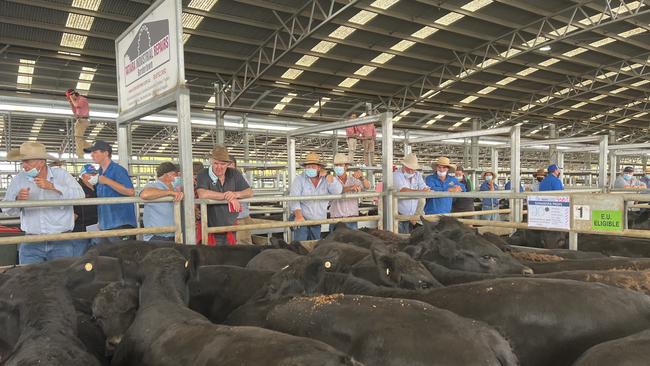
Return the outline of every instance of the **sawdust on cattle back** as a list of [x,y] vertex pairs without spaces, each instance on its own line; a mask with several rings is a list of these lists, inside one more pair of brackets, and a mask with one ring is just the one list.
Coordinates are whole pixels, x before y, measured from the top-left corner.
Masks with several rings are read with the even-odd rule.
[[339,294],[326,295],[322,295],[305,298],[301,299],[306,301],[313,302],[311,309],[315,310],[322,306],[331,304],[336,302],[340,299],[344,297],[344,294],[338,293]]
[[524,260],[534,262],[557,262],[562,261],[565,259],[556,255],[536,253],[526,252],[510,252],[510,254],[516,259],[520,260]]
[[606,271],[611,273],[606,280],[610,281],[601,281],[607,278],[600,274],[591,274],[587,275],[587,281],[594,282],[601,282],[605,283],[609,282],[618,287],[644,293],[650,295],[650,271],[633,271],[616,269]]

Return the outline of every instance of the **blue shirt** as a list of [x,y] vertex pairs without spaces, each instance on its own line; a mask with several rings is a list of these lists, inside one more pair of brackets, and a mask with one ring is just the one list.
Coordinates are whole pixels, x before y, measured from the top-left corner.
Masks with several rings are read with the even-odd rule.
[[[505,185],[504,190],[509,191],[507,190],[511,190],[512,185],[511,181],[507,181]],[[522,186],[520,183],[520,187],[519,192],[523,192],[524,190],[523,184]]]
[[[47,167],[47,180],[53,183],[55,189],[59,191],[41,189],[34,182],[34,178],[29,177],[23,170],[17,174],[10,183],[5,194],[4,201],[15,201],[20,189],[29,188],[29,201],[46,200],[56,200],[85,198],[84,191],[77,181],[64,169],[56,167]],[[28,234],[53,234],[71,231],[74,227],[73,205],[62,205],[57,207],[39,207],[2,209],[4,213],[14,216],[20,215],[21,230]]]
[[[320,177],[316,188],[310,179],[303,173],[295,177],[290,188],[290,197],[342,194],[343,187],[338,179],[334,179],[332,183],[327,183],[326,177]],[[292,214],[297,209],[301,209],[302,214],[306,220],[318,220],[327,218],[327,207],[330,201],[324,200],[309,200],[305,201],[291,201],[287,203]]]
[[[174,226],[174,214],[173,210],[174,206],[174,202],[157,202],[153,203],[144,203],[143,218],[144,227],[153,227]],[[159,180],[155,180],[157,181],[148,183],[144,188],[152,188],[166,191],[170,190],[168,186]],[[148,241],[155,235],[165,237],[173,237],[176,233],[171,232],[169,233],[145,234],[143,236],[144,241]]]
[[[426,184],[432,191],[443,192],[447,192],[450,188],[461,187],[462,191],[466,191],[464,185],[458,182],[458,180],[453,176],[447,175],[444,181],[440,180],[437,174],[434,174],[426,177]],[[425,214],[443,214],[451,212],[452,206],[453,198],[449,197],[441,197],[439,198],[430,198],[426,199],[426,203],[424,209]]]
[[[135,207],[133,203],[124,203],[122,204],[109,204],[98,205],[98,214],[99,228],[102,230],[107,230],[126,225],[137,227],[137,223],[135,215]],[[112,160],[104,173],[100,167],[99,174],[113,180],[127,188],[133,188],[133,185],[126,169]],[[97,198],[117,197],[125,197],[113,189],[109,185],[98,183],[96,186]]]
[[549,173],[540,184],[539,189],[539,191],[553,191],[564,190],[563,184],[562,183],[560,179],[552,174]]
[[[485,198],[483,199],[482,200],[482,204],[485,209],[487,207],[492,208],[498,208],[499,206],[499,198]],[[484,181],[481,185],[479,189],[481,191],[490,191],[490,188],[487,181]],[[499,189],[498,184],[494,182],[493,187],[494,187],[494,191],[498,191]]]
[[[415,172],[413,177],[409,178],[406,177],[402,169],[398,169],[393,174],[393,182],[395,189],[399,192],[403,188],[407,188],[415,190],[421,190],[426,188],[427,186],[420,172]],[[398,202],[398,212],[402,215],[413,215],[416,213],[418,204],[418,199],[400,199]]]

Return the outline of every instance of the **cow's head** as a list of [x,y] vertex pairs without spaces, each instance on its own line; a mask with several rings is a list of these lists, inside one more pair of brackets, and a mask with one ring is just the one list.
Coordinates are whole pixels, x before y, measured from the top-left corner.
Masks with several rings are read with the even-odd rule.
[[403,252],[391,252],[380,246],[372,246],[371,251],[373,260],[376,264],[379,272],[379,277],[386,286],[415,290],[421,290],[438,287],[443,287],[422,264]]
[[300,257],[272,276],[267,287],[263,292],[263,297],[272,300],[288,296],[303,295],[309,295],[316,292],[323,276],[323,272],[334,267],[334,263],[331,260],[311,257]]
[[102,329],[106,338],[106,343],[105,348],[107,356],[111,356],[121,341],[123,336],[134,320],[138,307],[138,293],[139,289],[136,284],[129,284],[121,282],[113,282],[102,288],[93,300],[92,311],[94,317]]

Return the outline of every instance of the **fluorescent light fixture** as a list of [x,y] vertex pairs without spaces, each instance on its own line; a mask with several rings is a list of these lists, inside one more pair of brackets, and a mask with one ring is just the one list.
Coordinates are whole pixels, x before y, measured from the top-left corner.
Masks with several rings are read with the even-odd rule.
[[402,52],[411,47],[416,43],[408,40],[401,40],[401,41],[394,45],[390,48],[391,50],[398,51]]
[[643,28],[638,27],[624,32],[622,32],[617,35],[624,38],[628,38],[635,35],[641,34],[647,31],[647,30]]
[[411,36],[416,38],[423,39],[424,39],[437,32],[439,30],[436,28],[431,27],[427,26],[424,26],[424,27],[417,31],[412,34]]
[[389,61],[393,58],[395,57],[395,55],[387,53],[384,52],[375,57],[371,62],[379,64],[383,64]]
[[345,39],[355,31],[355,30],[356,29],[345,26],[339,26],[339,27],[330,33],[329,36],[333,38],[341,39]]
[[538,65],[545,67],[551,66],[552,65],[560,61],[559,59],[555,58],[551,58],[539,63]]
[[377,0],[370,4],[371,7],[373,7],[385,10],[389,8],[399,1],[400,0]]
[[58,54],[73,56],[77,56],[76,57],[82,56],[78,53],[69,52],[63,51],[57,51]]
[[377,15],[376,13],[367,11],[365,10],[361,10],[355,15],[349,19],[349,22],[361,25],[364,25],[371,20]]
[[616,41],[616,39],[609,37],[607,37],[600,40],[590,43],[590,46],[595,47],[600,47]]
[[537,68],[529,67],[517,73],[517,75],[524,76],[526,76],[539,70]]
[[206,11],[206,12],[210,11],[215,4],[216,4],[217,0],[191,0],[187,7],[191,8]]
[[87,38],[88,37],[80,35],[68,33],[64,32],[60,44],[61,46],[66,47],[81,49],[83,49],[85,45]]
[[477,92],[479,94],[488,94],[497,89],[494,87],[489,86],[482,89]]
[[621,124],[627,122],[631,120],[630,118],[625,118],[617,122],[615,123],[617,124]]
[[558,37],[565,35],[574,31],[578,29],[579,28],[571,25],[567,25],[549,33],[551,36]]
[[576,108],[576,109],[588,104],[589,103],[584,102],[580,102],[578,103],[577,103],[571,106],[571,108]]
[[570,111],[571,110],[565,109],[563,109],[557,112],[553,113],[554,116],[559,116],[564,114]]
[[376,67],[372,66],[364,65],[366,66],[363,66],[353,73],[356,75],[365,76],[366,76],[375,70],[376,70]]
[[643,80],[639,81],[635,83],[631,84],[631,86],[636,87],[644,85],[648,83],[650,83],[650,80]]
[[506,85],[518,79],[514,78],[515,77],[507,77],[503,79],[496,82],[497,85]]
[[499,62],[499,60],[491,58],[489,59],[487,59],[481,63],[476,66],[479,68],[486,68],[491,66]]
[[462,119],[461,122],[467,122],[471,120],[471,119],[470,117],[466,117]]
[[307,67],[309,67],[320,58],[318,57],[317,57],[309,55],[303,55],[296,63],[296,65]]
[[545,45],[539,48],[540,51],[545,51],[543,52],[549,51],[551,50],[551,46],[549,45]]
[[204,18],[205,17],[193,14],[186,13],[182,13],[182,24],[184,28],[186,28],[194,30],[198,27]]
[[101,4],[101,0],[73,0],[72,4],[70,4],[74,7],[88,10],[97,11],[99,8]]
[[633,116],[636,118],[638,118],[644,116],[648,114],[648,112],[643,112],[639,113]]
[[338,84],[338,86],[348,88],[350,88],[356,84],[356,83],[360,80],[356,78],[352,78],[348,77]]
[[461,9],[466,10],[472,12],[474,12],[492,3],[492,0],[473,0],[466,4],[461,7]]
[[616,72],[610,71],[612,72],[608,72],[604,74],[602,74],[597,76],[598,79],[604,79],[617,75],[617,72]]
[[281,78],[287,79],[291,79],[291,80],[295,79],[303,73],[303,71],[298,69],[289,68],[287,71],[285,71]]
[[539,132],[540,130],[541,129],[536,129],[528,133],[528,135],[533,135]]
[[601,13],[597,14],[581,20],[578,22],[584,25],[591,25],[607,19],[611,17],[610,16],[606,14]]
[[467,104],[471,103],[477,99],[479,98],[475,96],[469,96],[460,101],[460,103]]
[[91,83],[80,81],[78,81],[75,89],[79,90],[83,90],[87,91],[90,89]]
[[621,92],[630,89],[626,87],[622,87],[611,91],[609,92],[612,94],[617,94]]
[[462,122],[459,122],[455,123],[452,127],[456,128],[457,127],[461,126],[464,122],[460,121]]
[[71,28],[79,29],[89,31],[91,28],[95,17],[83,15],[75,13],[69,13],[66,23],[66,27]]
[[330,50],[337,44],[332,42],[326,41],[320,41],[319,43],[314,46],[311,50],[315,52],[322,53],[326,53],[330,51]]
[[448,26],[457,21],[463,18],[464,16],[465,15],[453,12],[449,12],[449,13],[434,21],[436,23],[441,25]]
[[512,57],[522,52],[523,51],[513,48],[510,49],[499,54],[499,56],[500,56],[507,59],[508,58]]
[[573,50],[569,51],[568,51],[562,54],[564,56],[569,57],[573,57],[588,51],[587,49],[580,47]]

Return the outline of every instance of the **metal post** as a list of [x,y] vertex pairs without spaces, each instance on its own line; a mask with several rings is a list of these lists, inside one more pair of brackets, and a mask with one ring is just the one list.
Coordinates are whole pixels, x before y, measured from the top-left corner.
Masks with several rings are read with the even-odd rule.
[[498,149],[492,148],[491,149],[491,169],[493,173],[497,176],[498,176],[498,169],[499,153]]
[[[511,165],[510,169],[511,175],[511,184],[512,192],[518,192],[520,184],[520,126],[515,126],[511,128],[510,138],[511,156],[510,161]],[[522,202],[519,198],[514,200],[510,200],[510,207],[512,211],[510,218],[514,222],[522,222]]]
[[578,233],[573,231],[570,231],[569,234],[569,249],[572,250],[577,251],[578,249]]
[[[216,131],[216,142],[220,145],[224,145],[225,141],[225,132],[224,115],[224,111],[223,111],[215,107]],[[215,83],[215,103],[216,107],[223,107],[225,104],[225,97],[223,89],[220,83]]]
[[183,241],[183,228],[182,224],[181,203],[179,202],[174,202],[173,206],[174,218],[174,225],[176,226],[175,237],[175,242],[178,243],[182,243]]
[[405,136],[403,148],[403,155],[406,156],[406,155],[411,153],[412,151],[412,147],[409,142],[409,138],[410,132],[407,130],[405,130],[404,134]]
[[[559,161],[559,159],[557,145],[551,144],[553,145],[549,145],[549,159],[550,163],[555,164],[559,166],[563,166]],[[549,138],[551,139],[555,139],[558,137],[557,134],[556,125],[555,123],[551,123],[550,125],[549,123]]]
[[393,191],[393,174],[392,170],[393,162],[393,116],[391,112],[384,112],[381,117],[382,141],[382,154],[383,192],[388,193],[383,197],[384,203],[384,209],[386,214],[384,217],[384,229],[388,231],[393,231],[393,201],[390,193]]
[[[196,233],[194,195],[194,188],[192,179],[189,178],[193,176],[192,163],[192,135],[190,109],[190,98],[189,89],[182,87],[177,93],[176,101],[178,118],[178,136],[179,158],[183,180],[183,191],[185,192],[183,205],[184,233],[185,237],[183,242],[186,244],[196,244]],[[203,220],[207,220],[206,216]]]
[[606,192],[607,174],[607,164],[608,144],[608,140],[606,136],[602,136],[599,145],[599,158],[598,162],[599,166],[599,175],[598,180],[599,184],[599,188],[601,188],[603,192]]
[[5,130],[6,131],[5,136],[5,142],[7,147],[6,151],[8,152],[11,151],[12,147],[12,130],[11,132],[12,124],[12,114],[9,112],[7,115],[7,122]]
[[287,181],[287,185],[286,189],[288,190],[296,174],[296,143],[295,139],[291,137],[287,137],[287,168],[288,166],[287,175],[288,173]]
[[249,136],[248,119],[247,114],[244,114],[242,118],[243,130],[244,138],[244,161],[245,163],[249,163],[250,157],[250,147]]
[[[559,151],[556,151],[556,164],[560,167],[566,170],[564,166],[564,153]],[[566,180],[566,175],[562,174],[560,177],[560,180],[564,183]],[[570,185],[570,180],[569,183]]]
[[129,164],[130,158],[128,151],[128,124],[120,124],[116,122],[117,136],[118,151],[119,159],[118,163],[130,172],[129,168]]
[[[609,179],[609,184],[610,188],[613,188],[616,177],[617,171],[618,171],[617,166],[617,157],[614,150],[612,151],[608,151],[609,155],[609,170],[610,174]],[[613,146],[616,142],[616,131],[609,131],[609,139],[608,144]]]
[[[475,170],[479,169],[479,137],[475,136],[471,138],[471,168]],[[480,127],[480,121],[476,118],[472,120],[472,131],[478,131]],[[477,182],[473,182],[474,184]]]
[[200,204],[201,222],[201,244],[203,245],[207,245],[208,243],[208,222],[207,218],[208,218],[207,204],[203,203]]
[[334,157],[338,152],[338,145],[337,130],[333,130],[332,133],[332,151]]

